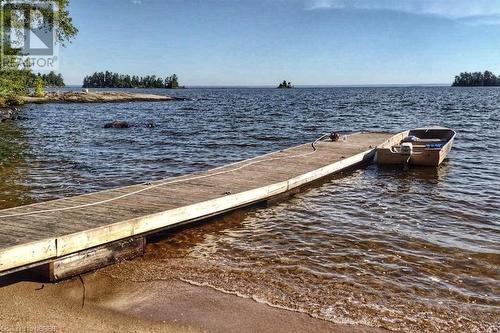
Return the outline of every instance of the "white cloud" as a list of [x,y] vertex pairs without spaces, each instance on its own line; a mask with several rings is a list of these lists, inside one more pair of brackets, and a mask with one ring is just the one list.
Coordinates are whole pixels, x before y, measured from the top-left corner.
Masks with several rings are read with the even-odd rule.
[[131,3],[135,5],[140,5],[142,4],[142,0],[129,0],[130,2]]
[[340,9],[363,10],[387,10],[410,13],[418,15],[433,15],[457,20],[467,24],[500,24],[500,0],[306,0],[306,8],[311,10],[320,9]]

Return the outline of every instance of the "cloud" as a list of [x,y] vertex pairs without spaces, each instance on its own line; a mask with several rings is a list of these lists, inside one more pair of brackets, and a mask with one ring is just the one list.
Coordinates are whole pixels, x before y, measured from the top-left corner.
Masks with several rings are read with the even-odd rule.
[[135,5],[140,5],[144,2],[141,0],[129,0],[129,2]]
[[461,23],[467,25],[473,26],[484,25],[500,25],[500,15],[480,15],[478,16],[463,17],[456,19]]
[[306,8],[310,10],[329,9],[373,10],[386,10],[404,12],[419,15],[432,15],[446,18],[456,20],[462,23],[474,25],[483,24],[500,24],[500,0],[306,0]]

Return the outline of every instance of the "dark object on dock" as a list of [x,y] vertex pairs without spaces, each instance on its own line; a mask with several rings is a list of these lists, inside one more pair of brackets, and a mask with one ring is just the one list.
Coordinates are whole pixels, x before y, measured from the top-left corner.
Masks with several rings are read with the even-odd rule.
[[119,121],[115,120],[115,121],[108,123],[107,122],[104,126],[104,128],[130,128],[131,126],[128,122],[124,121]]
[[340,140],[340,136],[337,132],[333,132],[330,134],[330,138],[332,142],[333,141],[335,142]]

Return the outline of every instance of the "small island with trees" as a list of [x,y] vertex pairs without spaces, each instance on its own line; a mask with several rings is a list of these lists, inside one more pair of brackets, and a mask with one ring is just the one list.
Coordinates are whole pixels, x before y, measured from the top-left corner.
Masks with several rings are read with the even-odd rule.
[[115,73],[106,71],[104,72],[96,72],[90,76],[86,76],[83,81],[83,88],[158,88],[175,89],[180,88],[178,81],[178,76],[175,74],[165,77],[164,79],[155,75],[149,75],[144,77],[140,76]]
[[[47,74],[35,73],[29,70],[20,70],[18,71],[0,71],[0,122],[15,118],[18,110],[16,107],[25,103],[99,103],[122,102],[162,101],[185,100],[181,97],[125,92],[112,92],[66,91],[62,92],[58,91],[46,92],[45,87],[53,88],[66,87],[61,73],[57,74],[52,71]],[[164,79],[153,76],[140,77],[136,76],[120,75],[108,72],[94,74],[85,78],[84,87],[101,88],[178,88],[178,78],[175,74]]]
[[493,86],[500,86],[500,77],[498,77],[490,71],[484,71],[484,73],[480,72],[463,72],[456,76],[454,81],[452,85],[454,87],[477,87],[484,86],[482,87]]
[[285,79],[283,82],[279,84],[278,89],[289,89],[293,88],[293,84],[292,86],[291,82],[287,82]]
[[47,87],[65,87],[64,79],[63,78],[61,73],[57,74],[56,75],[54,71],[52,71],[47,74],[42,74],[38,73],[37,76],[38,77],[43,81],[43,85]]

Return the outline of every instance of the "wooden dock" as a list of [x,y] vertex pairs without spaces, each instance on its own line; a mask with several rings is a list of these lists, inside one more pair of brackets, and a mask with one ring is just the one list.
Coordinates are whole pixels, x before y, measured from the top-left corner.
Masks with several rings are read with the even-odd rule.
[[322,140],[315,144],[315,151],[309,143],[207,171],[145,184],[141,184],[8,209],[0,211],[0,276],[36,266],[46,269],[51,280],[60,279],[141,254],[145,243],[144,236],[166,228],[216,215],[275,197],[364,162],[372,161],[376,147],[382,144],[393,135],[386,133],[363,132],[350,135],[339,141]]

